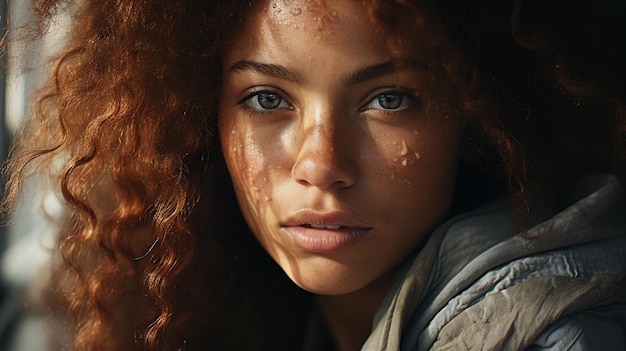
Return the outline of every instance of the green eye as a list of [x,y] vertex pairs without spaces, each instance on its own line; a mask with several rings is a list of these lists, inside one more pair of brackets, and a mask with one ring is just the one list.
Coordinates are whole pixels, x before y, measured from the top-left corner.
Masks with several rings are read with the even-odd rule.
[[397,92],[386,92],[376,96],[365,106],[364,106],[363,110],[373,109],[388,110],[394,110],[403,109],[409,106],[411,102],[411,97],[403,93]]
[[291,108],[284,100],[281,96],[275,93],[270,92],[266,91],[262,91],[255,93],[246,98],[245,103],[250,107],[259,110],[267,110],[281,108]]
[[279,107],[282,100],[278,95],[270,93],[259,93],[256,97],[258,104],[262,107],[266,109],[271,109]]
[[403,100],[404,100],[404,96],[399,94],[382,94],[378,96],[377,101],[378,99],[378,103],[382,108],[389,109],[396,109],[402,106]]

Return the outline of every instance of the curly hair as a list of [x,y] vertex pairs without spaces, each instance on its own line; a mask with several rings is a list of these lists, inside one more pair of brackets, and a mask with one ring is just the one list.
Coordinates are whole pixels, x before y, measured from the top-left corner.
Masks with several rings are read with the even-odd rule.
[[[478,5],[470,1],[452,0],[448,1],[409,1],[383,2],[371,8],[370,14],[391,33],[389,46],[397,48],[398,56],[409,58],[427,53],[433,81],[445,86],[449,96],[456,97],[456,111],[464,117],[468,126],[466,147],[478,152],[480,156],[469,158],[470,166],[489,182],[496,181],[512,196],[521,212],[528,212],[532,200],[554,201],[569,180],[586,172],[609,172],[624,177],[626,152],[625,68],[626,50],[623,45],[626,29],[619,19],[626,11],[624,4],[609,0],[595,3],[527,0],[492,1]],[[410,47],[405,44],[414,38],[426,38],[421,45]],[[403,13],[403,20],[398,20],[398,13]],[[498,175],[495,179],[487,174]]]
[[[45,86],[38,92],[35,113],[18,139],[10,160],[5,209],[12,205],[26,176],[46,168],[57,183],[70,211],[58,241],[63,263],[58,269],[55,287],[64,298],[75,332],[75,350],[267,349],[296,349],[312,299],[287,280],[250,234],[241,218],[220,150],[215,120],[221,81],[221,57],[233,35],[256,5],[251,1],[216,1],[82,0],[74,15],[71,36]],[[444,92],[453,111],[466,118],[468,154],[455,204],[460,208],[475,206],[480,194],[490,196],[504,188],[523,211],[532,204],[558,198],[559,190],[572,178],[584,172],[610,172],[626,177],[626,65],[624,6],[616,1],[574,2],[530,0],[492,1],[480,5],[464,0],[364,0],[375,27],[386,36],[389,49],[399,63],[418,58],[428,64],[433,86]],[[37,27],[41,33],[68,0],[40,0],[36,3]]]

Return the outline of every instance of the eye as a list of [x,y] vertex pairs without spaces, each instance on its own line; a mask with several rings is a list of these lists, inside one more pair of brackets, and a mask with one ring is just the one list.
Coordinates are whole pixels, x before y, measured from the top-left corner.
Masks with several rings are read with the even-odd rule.
[[411,102],[411,97],[406,94],[398,92],[384,92],[376,96],[366,105],[361,110],[375,109],[390,110],[394,110],[403,109],[409,106]]
[[245,104],[254,109],[261,110],[268,110],[280,108],[286,108],[290,109],[291,107],[279,94],[269,91],[261,91],[257,92],[254,92],[246,97],[244,100]]

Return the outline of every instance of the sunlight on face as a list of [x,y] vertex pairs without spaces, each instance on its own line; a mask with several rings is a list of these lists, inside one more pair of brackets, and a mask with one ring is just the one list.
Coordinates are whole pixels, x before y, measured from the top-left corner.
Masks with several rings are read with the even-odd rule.
[[454,187],[461,126],[457,118],[429,112],[424,104],[427,75],[423,67],[409,67],[398,73],[386,48],[375,34],[365,11],[358,2],[334,1],[322,10],[306,1],[273,2],[258,9],[239,34],[225,58],[223,87],[219,115],[220,139],[242,211],[255,236],[295,283],[307,290],[321,294],[344,294],[364,288],[394,268],[414,250],[447,214]]

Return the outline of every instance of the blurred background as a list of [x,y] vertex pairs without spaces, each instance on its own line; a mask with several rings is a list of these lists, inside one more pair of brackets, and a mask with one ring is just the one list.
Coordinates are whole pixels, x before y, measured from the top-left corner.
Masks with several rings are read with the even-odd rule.
[[[10,225],[0,227],[0,351],[33,351],[57,349],[65,341],[62,323],[58,322],[43,300],[49,280],[49,268],[56,229],[51,219],[63,212],[60,203],[50,192],[44,178],[35,176],[25,185],[22,199]],[[62,45],[67,26],[67,18],[69,11],[62,9],[44,36],[36,40],[25,40],[30,33],[33,15],[30,0],[0,0],[0,26],[10,45],[4,47],[5,51],[1,57],[3,68],[0,72],[0,155],[2,163],[6,160],[12,136],[17,132],[31,111],[31,95],[44,81],[52,62],[51,57]]]

